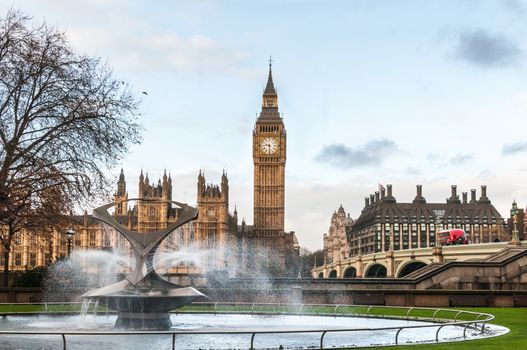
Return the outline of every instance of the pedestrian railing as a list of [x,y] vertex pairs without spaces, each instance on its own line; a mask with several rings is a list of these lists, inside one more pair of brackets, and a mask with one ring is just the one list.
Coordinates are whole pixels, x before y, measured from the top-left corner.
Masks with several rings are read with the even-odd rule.
[[[463,330],[463,338],[467,338],[467,330],[472,329],[481,334],[485,333],[486,325],[495,318],[492,314],[461,310],[440,308],[384,306],[333,304],[298,304],[276,303],[207,303],[199,302],[192,304],[190,308],[177,310],[177,313],[184,313],[249,314],[254,315],[258,314],[309,315],[343,317],[369,317],[400,319],[420,321],[429,321],[431,324],[408,325],[402,326],[359,328],[314,329],[304,330],[300,329],[262,330],[181,331],[106,331],[102,332],[92,331],[8,331],[0,330],[0,335],[56,335],[62,338],[63,350],[67,349],[67,337],[74,336],[165,335],[171,338],[172,350],[176,349],[177,336],[188,335],[250,335],[249,349],[255,350],[255,339],[257,335],[268,334],[319,334],[319,349],[324,349],[324,339],[327,334],[349,332],[395,331],[394,345],[399,345],[399,335],[403,330],[416,329],[435,329],[435,343],[440,341],[439,333],[445,326],[457,326]],[[81,303],[51,303],[55,305],[68,305]],[[14,313],[0,313],[0,315],[5,317]],[[43,305],[43,303],[37,303],[28,305]],[[437,317],[440,313],[444,317]],[[339,348],[331,346],[334,350]]]

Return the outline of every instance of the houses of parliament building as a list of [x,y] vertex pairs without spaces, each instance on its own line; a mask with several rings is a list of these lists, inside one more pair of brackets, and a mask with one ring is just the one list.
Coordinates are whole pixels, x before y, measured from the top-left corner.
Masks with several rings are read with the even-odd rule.
[[[267,274],[282,276],[296,275],[299,246],[295,233],[284,231],[285,196],[286,130],[278,109],[278,98],[274,85],[270,63],[267,83],[263,93],[262,110],[254,125],[252,149],[254,170],[254,225],[248,225],[243,220],[239,222],[236,209],[231,213],[229,209],[229,183],[227,175],[224,171],[219,185],[207,184],[205,175],[200,169],[197,179],[197,191],[196,206],[199,211],[197,220],[180,227],[163,242],[160,251],[173,251],[185,247],[192,247],[203,254],[206,269],[201,265],[182,262],[169,268],[169,272],[185,274],[198,274],[211,270],[228,270],[231,276]],[[132,230],[146,233],[162,229],[177,220],[179,209],[168,202],[172,200],[172,180],[170,174],[165,173],[157,183],[151,183],[147,174],[140,173],[137,199],[134,206],[128,199],[127,184],[124,173],[121,169],[114,198],[114,216],[120,224]],[[67,255],[67,242],[64,232],[57,232],[48,240],[31,232],[21,232],[13,244],[9,264],[12,271],[47,265]],[[72,227],[76,233],[71,243],[72,251],[96,249],[111,250],[128,243],[121,236],[112,233],[90,215],[72,216]]]

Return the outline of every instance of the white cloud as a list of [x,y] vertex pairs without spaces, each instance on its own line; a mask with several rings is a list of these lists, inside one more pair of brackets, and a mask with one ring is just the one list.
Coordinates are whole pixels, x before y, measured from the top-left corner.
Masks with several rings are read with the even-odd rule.
[[68,34],[74,46],[90,53],[104,54],[111,57],[113,65],[126,65],[131,68],[135,68],[143,70],[155,70],[164,72],[175,69],[182,71],[213,71],[221,73],[239,73],[244,74],[252,71],[247,66],[248,54],[245,50],[225,41],[218,40],[198,34],[185,36],[172,32],[164,32],[160,33],[154,30],[142,35],[134,35],[121,31],[114,31],[109,28],[91,27],[92,26],[70,28]]
[[[216,5],[209,1],[201,1],[197,4],[190,3],[167,6],[166,13],[152,7],[148,3],[126,0],[107,1],[99,0],[66,1],[62,0],[49,1],[44,0],[38,1],[30,0],[26,2],[18,2],[13,6],[19,6],[22,11],[35,17],[35,22],[39,23],[44,19],[49,24],[65,31],[75,49],[88,54],[109,58],[112,66],[124,66],[141,71],[160,71],[175,70],[187,72],[202,71],[214,71],[220,73],[251,75],[256,74],[247,66],[248,54],[243,47],[228,38],[217,39],[200,33],[198,25],[191,25],[184,34],[179,32],[185,25],[177,26],[159,20],[170,15],[183,22],[182,18],[192,18],[191,23],[199,23],[203,13],[210,13]],[[0,9],[6,6],[0,5]],[[144,12],[147,7],[148,13]]]

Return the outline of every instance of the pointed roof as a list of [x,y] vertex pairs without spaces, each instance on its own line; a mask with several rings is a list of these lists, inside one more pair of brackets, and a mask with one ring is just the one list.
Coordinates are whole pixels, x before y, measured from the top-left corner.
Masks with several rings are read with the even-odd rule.
[[119,178],[119,182],[124,182],[125,180],[125,178],[123,169],[122,167],[120,173]]
[[274,123],[281,120],[280,114],[278,111],[277,94],[273,83],[272,74],[272,61],[270,58],[269,68],[269,72],[267,84],[263,94],[263,98],[262,109],[259,116],[257,120],[259,122],[265,122]]
[[263,95],[266,96],[277,96],[277,94],[273,83],[272,74],[272,60],[270,60],[269,67],[269,72],[267,84]]

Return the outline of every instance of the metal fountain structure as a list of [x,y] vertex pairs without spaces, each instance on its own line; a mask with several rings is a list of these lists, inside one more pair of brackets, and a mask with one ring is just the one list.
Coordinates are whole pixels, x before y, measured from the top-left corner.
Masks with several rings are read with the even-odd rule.
[[[153,201],[174,204],[179,207],[177,220],[162,230],[147,233],[132,231],[120,225],[114,217],[107,212],[109,208],[114,207],[116,203],[111,203],[95,209],[93,213],[95,219],[99,220],[115,229],[129,241],[133,249],[136,261],[134,270],[127,274],[124,279],[116,283],[89,291],[81,296],[85,299],[96,302],[118,312],[118,317],[114,326],[120,328],[147,329],[166,329],[171,328],[170,311],[191,303],[197,298],[206,296],[192,287],[186,287],[169,282],[155,272],[153,262],[156,250],[165,238],[176,229],[184,224],[196,219],[198,215],[197,209],[180,202],[170,201],[150,200]],[[134,198],[127,201],[137,200],[146,201],[149,200]]]

